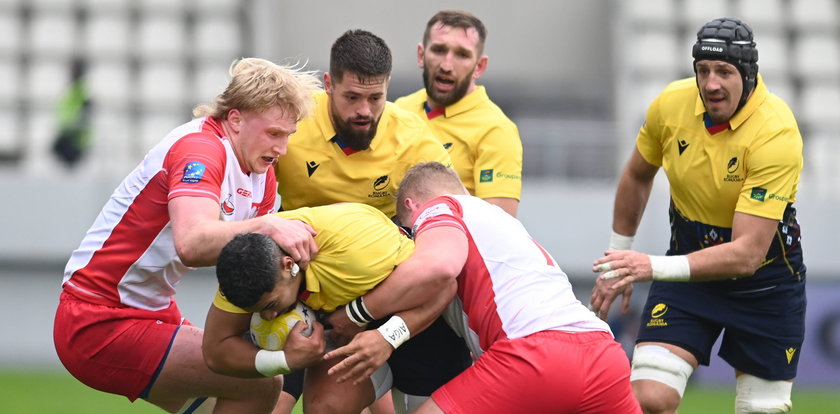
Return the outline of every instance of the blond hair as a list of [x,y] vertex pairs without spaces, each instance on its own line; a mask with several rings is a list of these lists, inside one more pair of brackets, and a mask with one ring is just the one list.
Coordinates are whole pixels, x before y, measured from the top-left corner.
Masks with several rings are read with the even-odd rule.
[[235,109],[260,113],[275,106],[281,107],[284,111],[293,115],[298,122],[309,115],[314,107],[313,94],[322,89],[321,84],[314,71],[305,71],[300,67],[279,65],[267,60],[258,58],[243,58],[232,63],[229,72],[231,79],[225,90],[210,103],[197,106],[193,111],[194,117],[209,116],[218,119],[226,119],[230,110]]
[[396,195],[397,201],[397,217],[402,217],[408,213],[403,200],[410,198],[424,202],[441,195],[448,194],[469,194],[455,171],[439,162],[433,161],[418,163],[409,169],[399,184]]

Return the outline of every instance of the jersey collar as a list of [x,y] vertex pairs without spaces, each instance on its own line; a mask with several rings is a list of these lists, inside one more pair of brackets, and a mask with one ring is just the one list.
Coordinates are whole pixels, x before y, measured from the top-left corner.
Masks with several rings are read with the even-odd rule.
[[[453,104],[446,107],[442,115],[448,118],[472,110],[483,102],[489,99],[485,87],[482,85],[476,85],[476,89],[472,92],[466,95],[461,99]],[[442,114],[431,115],[432,111],[435,113],[441,109],[429,111],[427,103],[428,98],[427,94],[424,103],[428,119],[431,119]]]

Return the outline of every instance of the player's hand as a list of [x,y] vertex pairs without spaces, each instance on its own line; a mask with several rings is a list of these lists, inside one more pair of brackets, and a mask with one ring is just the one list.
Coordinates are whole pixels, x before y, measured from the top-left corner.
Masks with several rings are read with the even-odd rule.
[[307,269],[309,262],[318,254],[318,248],[313,238],[317,233],[312,227],[302,221],[285,219],[278,216],[270,214],[260,217],[266,226],[265,233],[274,239],[292,258],[303,270]]
[[649,281],[652,280],[652,271],[650,257],[646,254],[630,250],[607,250],[604,257],[598,259],[593,262],[593,272],[600,272],[599,279],[617,279],[620,280],[611,287],[614,289],[622,289],[627,285],[633,282]]
[[332,327],[329,333],[329,340],[334,344],[340,346],[348,344],[356,335],[364,331],[364,328],[357,325],[350,320],[344,308],[338,308],[337,310],[329,314],[326,319],[326,323]]
[[621,310],[622,314],[628,314],[631,302],[631,298],[633,290],[633,284],[627,284],[621,289],[617,289],[613,286],[618,283],[619,279],[604,279],[599,277],[596,281],[590,300],[590,309],[601,319],[606,321],[608,317],[610,308],[615,299],[621,294],[622,300]]
[[395,349],[384,338],[378,330],[367,330],[355,336],[353,340],[347,345],[336,349],[324,355],[325,359],[347,356],[328,370],[329,375],[335,377],[338,382],[352,381],[352,385],[358,385],[368,378],[387,361]]
[[[598,317],[606,321],[608,317],[610,308],[615,299],[620,295],[622,296],[621,313],[626,314],[629,310],[633,288],[632,281],[650,280],[650,260],[648,255],[630,250],[609,250],[605,252],[605,256],[594,261],[592,270],[599,274],[592,292],[590,300],[590,307]],[[648,276],[644,279],[645,268]]]
[[296,370],[308,367],[321,362],[326,347],[324,333],[324,328],[322,324],[317,322],[312,322],[312,332],[308,336],[303,333],[309,326],[305,323],[299,321],[294,326],[290,332],[283,349],[286,357],[287,363],[292,370]]

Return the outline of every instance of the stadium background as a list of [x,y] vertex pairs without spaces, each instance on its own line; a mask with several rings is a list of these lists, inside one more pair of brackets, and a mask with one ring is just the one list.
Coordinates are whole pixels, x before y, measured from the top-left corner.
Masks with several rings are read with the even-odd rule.
[[[760,71],[771,90],[787,100],[799,120],[805,144],[806,161],[798,201],[809,280],[809,311],[798,385],[840,386],[840,278],[835,259],[840,166],[840,0],[704,0],[484,1],[478,0],[406,2],[388,1],[323,2],[295,0],[0,0],[0,187],[4,208],[0,236],[0,370],[61,369],[52,347],[51,328],[63,265],[117,183],[135,166],[147,149],[171,128],[189,119],[192,107],[211,98],[225,86],[227,67],[238,56],[258,56],[277,61],[304,62],[309,69],[326,71],[330,44],[346,29],[363,28],[382,36],[393,50],[394,68],[389,96],[390,100],[422,87],[414,55],[427,19],[440,8],[455,7],[471,10],[488,25],[489,70],[480,80],[493,98],[519,126],[523,142],[525,167],[520,219],[569,274],[582,301],[587,302],[593,276],[589,271],[591,260],[600,255],[608,240],[614,186],[649,101],[672,79],[692,75],[690,49],[696,29],[704,22],[719,16],[738,16],[753,25],[758,46]],[[59,129],[58,105],[69,88],[72,61],[85,60],[89,126],[91,143],[78,163],[66,163],[51,150]],[[660,173],[637,239],[638,250],[661,254],[667,246],[667,184]],[[201,325],[214,288],[212,271],[204,270],[187,277],[176,298],[193,322]],[[694,380],[700,384],[730,384],[732,374],[719,359],[709,368],[701,369]],[[612,321],[624,342],[632,338],[634,319]],[[641,285],[633,302],[640,307],[646,289]]]

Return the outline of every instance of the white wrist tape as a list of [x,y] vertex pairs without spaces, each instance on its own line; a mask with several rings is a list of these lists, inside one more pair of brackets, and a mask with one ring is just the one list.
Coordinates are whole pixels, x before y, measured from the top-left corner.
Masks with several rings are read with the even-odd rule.
[[409,339],[410,335],[409,329],[401,317],[394,315],[380,327],[377,330],[382,334],[386,341],[392,345],[394,349],[398,348],[403,343]]
[[690,268],[687,256],[683,255],[675,256],[657,256],[649,255],[652,271],[652,279],[655,281],[680,282],[689,281],[690,277]]
[[367,325],[367,323],[372,322],[374,319],[366,307],[362,295],[349,303],[345,306],[345,310],[350,320],[358,326],[363,327]]
[[261,374],[267,377],[271,377],[291,372],[291,370],[287,363],[284,351],[275,351],[261,350],[256,354],[255,361],[255,369]]
[[634,241],[634,236],[625,236],[612,231],[608,248],[608,250],[630,250]]

